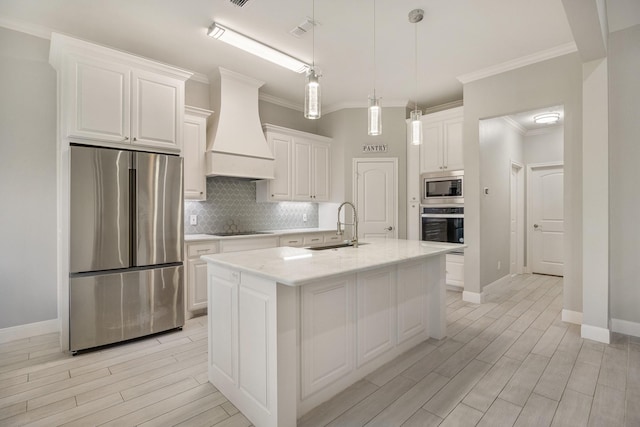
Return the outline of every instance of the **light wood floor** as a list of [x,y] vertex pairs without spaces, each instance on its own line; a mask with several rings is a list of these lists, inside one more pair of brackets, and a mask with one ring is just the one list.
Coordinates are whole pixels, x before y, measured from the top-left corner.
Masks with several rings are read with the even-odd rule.
[[[465,303],[458,292],[447,292],[448,339],[428,341],[402,355],[303,417],[298,423],[300,427],[321,426],[553,426],[640,426],[640,339],[614,333],[612,345],[605,345],[581,339],[578,326],[561,322],[562,278],[525,274],[514,279],[508,287],[489,296],[483,305]],[[250,426],[250,422],[206,380],[206,316],[188,320],[184,330],[73,357],[60,352],[57,334],[45,335],[0,345],[0,426],[34,425],[45,426],[139,425],[152,426]]]

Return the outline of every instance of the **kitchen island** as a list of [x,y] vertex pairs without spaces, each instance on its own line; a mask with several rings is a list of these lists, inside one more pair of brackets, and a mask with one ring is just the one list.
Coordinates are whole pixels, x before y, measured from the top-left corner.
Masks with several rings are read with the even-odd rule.
[[389,239],[368,241],[356,247],[320,250],[284,247],[202,256],[207,265],[209,316],[209,380],[257,426],[294,427],[298,418],[382,365],[430,337],[439,339],[445,337],[445,254],[463,247],[453,244]]

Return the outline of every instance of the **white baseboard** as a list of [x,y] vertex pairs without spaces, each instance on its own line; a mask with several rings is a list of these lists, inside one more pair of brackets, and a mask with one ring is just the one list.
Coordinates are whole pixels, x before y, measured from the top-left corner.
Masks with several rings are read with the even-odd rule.
[[461,286],[449,284],[446,284],[446,289],[452,291],[459,292],[463,292],[465,287]]
[[637,337],[640,337],[640,323],[628,321],[620,319],[611,319],[611,331],[616,332]]
[[577,324],[581,325],[582,323],[583,317],[583,313],[564,309],[562,311],[562,321],[565,322]]
[[0,330],[0,343],[4,343],[17,340],[28,338],[35,336],[58,332],[60,331],[58,319],[54,319],[50,320],[44,321],[1,329]]
[[479,304],[480,304],[484,301],[484,297],[483,293],[478,293],[467,291],[463,291],[462,296],[463,301]]
[[497,291],[501,289],[505,285],[509,284],[513,276],[508,274],[499,279],[483,287],[481,293],[484,301],[484,296]]
[[610,343],[610,331],[609,329],[583,324],[581,327],[581,337],[584,338],[608,344]]

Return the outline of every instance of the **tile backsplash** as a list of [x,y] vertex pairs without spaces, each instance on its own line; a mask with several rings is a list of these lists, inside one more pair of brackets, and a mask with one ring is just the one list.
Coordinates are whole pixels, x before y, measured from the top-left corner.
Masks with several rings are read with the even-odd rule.
[[[202,202],[185,202],[185,234],[211,234],[219,232],[236,231],[255,231],[289,229],[296,228],[318,227],[318,205],[314,203],[300,202],[256,203],[256,185],[252,180],[224,177],[207,177],[207,200]],[[197,215],[198,224],[194,226],[190,225],[190,215]],[[308,221],[302,221],[305,213]]]

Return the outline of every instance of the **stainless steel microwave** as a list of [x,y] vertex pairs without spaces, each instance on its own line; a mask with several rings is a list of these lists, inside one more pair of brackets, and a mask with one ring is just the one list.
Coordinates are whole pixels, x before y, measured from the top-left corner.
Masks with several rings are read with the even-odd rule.
[[464,170],[457,170],[455,171],[425,173],[421,175],[421,204],[425,205],[430,204],[460,204],[464,203]]

